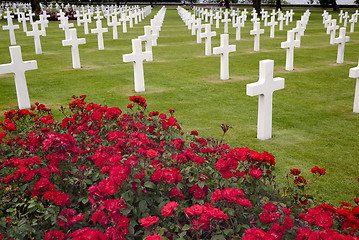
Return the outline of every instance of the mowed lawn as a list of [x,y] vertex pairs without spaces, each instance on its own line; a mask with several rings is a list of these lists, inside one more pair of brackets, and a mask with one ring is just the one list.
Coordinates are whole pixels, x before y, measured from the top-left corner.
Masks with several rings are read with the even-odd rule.
[[[278,181],[284,185],[286,174],[293,168],[301,169],[305,178],[312,179],[310,169],[315,166],[326,169],[327,174],[310,187],[319,199],[338,205],[342,201],[352,201],[359,193],[359,115],[352,112],[356,79],[349,78],[349,69],[358,65],[359,49],[359,22],[355,27],[355,33],[346,33],[351,38],[345,47],[344,64],[336,64],[337,45],[329,45],[329,37],[322,23],[322,11],[312,12],[305,34],[301,40],[301,48],[295,49],[294,60],[294,71],[285,71],[285,50],[280,48],[280,43],[286,41],[287,31],[293,28],[304,11],[296,11],[292,22],[281,31],[276,27],[275,38],[269,38],[269,27],[260,26],[266,30],[261,37],[260,52],[253,52],[253,37],[248,33],[252,28],[249,15],[242,32],[242,40],[235,41],[235,28],[229,27],[230,43],[236,45],[237,51],[230,54],[230,79],[226,81],[220,80],[220,57],[216,55],[208,57],[204,55],[204,40],[199,45],[178,15],[175,7],[167,9],[157,46],[153,47],[153,62],[144,62],[146,92],[134,93],[133,63],[123,63],[122,55],[132,52],[131,39],[144,34],[144,26],[149,25],[150,20],[160,8],[155,8],[148,17],[126,33],[122,33],[122,26],[119,27],[119,39],[112,40],[112,28],[104,34],[105,50],[99,51],[97,47],[97,35],[91,34],[85,35],[83,27],[76,26],[79,38],[86,38],[86,44],[79,46],[82,69],[72,69],[71,47],[63,47],[61,42],[66,36],[58,26],[60,22],[50,22],[46,37],[41,37],[43,55],[35,55],[33,37],[26,37],[21,28],[16,33],[17,44],[21,46],[24,60],[37,60],[38,69],[26,72],[28,86],[31,103],[40,102],[53,109],[53,113],[60,119],[59,106],[67,106],[73,95],[87,94],[87,101],[110,106],[117,106],[126,111],[129,96],[140,95],[147,99],[149,112],[155,110],[167,113],[169,109],[176,109],[175,115],[186,133],[196,129],[202,137],[220,138],[222,134],[220,126],[223,122],[233,127],[225,136],[225,141],[232,147],[247,147],[256,151],[268,151],[276,157]],[[246,84],[258,81],[259,61],[272,58],[275,62],[274,77],[285,77],[285,89],[274,92],[273,109],[273,138],[266,141],[256,139],[258,98],[246,96]],[[12,74],[0,75],[0,113],[17,107],[14,79]],[[10,43],[8,31],[0,30],[0,64],[10,63],[9,47]],[[218,47],[220,36],[223,32],[223,23],[218,30],[212,24],[212,31],[217,31],[217,36],[212,39],[212,47]],[[333,13],[332,17],[338,19],[338,13]],[[95,20],[88,28],[95,28]],[[1,28],[6,22],[0,19]],[[107,26],[103,20],[103,26]]]

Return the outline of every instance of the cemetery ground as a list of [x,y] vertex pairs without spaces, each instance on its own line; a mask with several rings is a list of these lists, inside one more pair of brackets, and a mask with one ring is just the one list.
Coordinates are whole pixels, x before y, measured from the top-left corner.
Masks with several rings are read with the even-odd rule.
[[[21,46],[24,61],[37,60],[38,69],[26,72],[27,82],[31,103],[40,102],[51,108],[55,116],[62,117],[58,107],[71,101],[71,96],[85,94],[89,102],[100,103],[111,107],[116,106],[126,111],[129,96],[140,95],[146,99],[152,111],[168,112],[168,109],[176,109],[175,115],[186,133],[196,129],[201,137],[221,138],[222,132],[220,125],[223,123],[231,126],[224,139],[232,147],[247,147],[256,151],[268,151],[276,157],[276,172],[280,183],[285,184],[285,175],[293,168],[301,169],[305,177],[311,179],[310,169],[315,166],[326,169],[327,174],[311,186],[316,198],[337,205],[342,201],[351,202],[358,195],[359,159],[359,115],[352,112],[354,96],[355,79],[349,78],[349,68],[357,66],[359,53],[359,26],[356,24],[354,33],[349,33],[349,25],[346,31],[351,40],[345,46],[344,64],[336,64],[337,45],[329,45],[329,36],[323,26],[321,12],[312,12],[304,35],[301,39],[301,47],[294,50],[294,71],[285,71],[285,60],[286,50],[280,48],[280,43],[286,41],[287,31],[295,27],[295,23],[304,12],[296,11],[292,22],[281,31],[276,27],[275,38],[269,38],[269,27],[260,26],[266,30],[260,40],[260,52],[253,52],[253,37],[249,33],[253,26],[249,17],[241,31],[241,41],[235,41],[235,27],[229,26],[230,44],[236,44],[237,51],[230,54],[230,80],[220,80],[220,59],[219,55],[205,56],[204,39],[200,45],[180,18],[175,8],[168,8],[157,45],[153,47],[153,62],[144,62],[146,92],[138,93],[134,92],[133,63],[123,63],[122,55],[132,52],[130,40],[144,34],[144,28],[159,8],[155,8],[147,18],[124,33],[119,29],[119,39],[112,40],[112,27],[104,35],[105,50],[97,50],[97,34],[85,35],[83,27],[76,26],[79,38],[86,38],[86,44],[79,46],[82,69],[72,69],[71,52],[70,47],[63,47],[61,43],[66,34],[58,27],[59,21],[51,22],[46,30],[47,36],[41,38],[43,55],[35,55],[33,37],[27,37],[21,28],[15,31],[17,44]],[[264,141],[256,139],[258,98],[246,96],[246,85],[258,81],[259,60],[274,59],[274,77],[285,77],[285,88],[274,93],[273,108],[273,139]],[[17,102],[13,74],[0,75],[0,113],[17,108]],[[0,31],[0,64],[10,63],[9,47],[10,43],[8,31]],[[212,38],[212,48],[220,45],[220,35],[223,31],[223,22],[217,30],[213,24],[211,30],[217,32],[216,37]],[[89,26],[89,30],[96,27],[95,20]],[[338,13],[332,13],[334,17],[338,19]],[[5,25],[5,20],[1,19],[0,24]],[[108,26],[103,19],[103,28]]]

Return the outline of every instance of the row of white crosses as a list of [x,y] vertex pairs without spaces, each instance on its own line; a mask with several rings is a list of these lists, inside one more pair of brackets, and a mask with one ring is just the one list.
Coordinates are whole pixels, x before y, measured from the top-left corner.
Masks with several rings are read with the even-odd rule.
[[[345,61],[344,60],[345,44],[350,40],[350,36],[346,36],[346,21],[349,17],[348,18],[348,13],[347,11],[345,15],[342,10],[339,14],[340,20],[339,18],[339,22],[342,22],[342,19],[344,19],[344,27],[339,28],[337,24],[337,20],[336,19],[332,19],[332,14],[331,16],[328,12],[324,11],[322,15],[323,17],[323,23],[327,34],[330,34],[330,44],[335,45],[333,44],[338,44],[337,58],[336,63],[341,64]],[[359,14],[357,10],[356,12],[352,14],[352,23],[350,32],[354,32],[354,25],[357,21],[357,18]],[[336,30],[339,29],[339,35],[336,39]]]
[[[157,34],[152,34],[155,36],[147,36],[149,35],[153,35],[148,32],[150,28],[145,28],[145,36],[141,36],[136,39],[132,39],[132,48],[133,52],[129,54],[123,54],[123,62],[133,62],[134,70],[134,83],[136,92],[145,92],[145,86],[143,66],[143,62],[144,60],[148,61],[152,61],[152,51],[148,51],[148,44],[152,43],[153,45],[153,40],[157,39],[159,35],[159,31],[162,25],[166,11],[166,7],[162,7],[157,13],[153,20],[151,24],[154,28],[159,29]],[[143,53],[142,48],[142,38],[146,43],[146,49]]]
[[293,69],[294,53],[294,48],[299,48],[300,46],[301,36],[303,36],[306,28],[306,24],[307,24],[309,19],[310,13],[309,11],[306,11],[301,18],[301,20],[297,21],[297,23],[296,27],[291,30],[287,30],[287,41],[281,43],[281,48],[287,49],[286,50],[286,65],[285,69],[288,71],[292,71]]
[[[236,45],[229,45],[229,34],[220,34],[220,46],[213,48],[213,54],[217,54],[220,55],[220,76],[221,80],[229,80],[229,52],[236,52]],[[193,26],[192,28],[197,26],[197,33],[200,38],[205,38],[205,55],[209,57],[212,53],[211,38],[216,36],[216,32],[211,30],[211,24],[204,24],[199,27],[201,23],[201,19],[199,17],[197,20],[197,25]],[[188,16],[191,17],[188,11],[181,7],[177,7],[178,13],[185,22],[188,18]],[[201,33],[200,30],[202,26],[205,28],[205,32]]]

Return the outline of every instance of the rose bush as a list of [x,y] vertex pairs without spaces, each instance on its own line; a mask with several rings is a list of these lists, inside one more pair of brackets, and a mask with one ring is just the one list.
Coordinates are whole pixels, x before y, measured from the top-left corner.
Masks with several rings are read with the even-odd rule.
[[[328,204],[313,204],[305,192],[311,183],[302,177],[300,169],[293,169],[288,177],[291,185],[282,190],[277,186],[273,172],[275,165],[275,157],[267,152],[259,153],[246,148],[234,148],[212,138],[201,138],[195,130],[189,134],[183,133],[172,109],[167,113],[147,112],[146,100],[138,96],[130,97],[127,113],[123,114],[119,108],[103,106],[93,103],[86,103],[86,96],[74,97],[68,108],[60,107],[65,116],[60,122],[55,121],[49,109],[38,103],[29,110],[12,110],[5,113],[4,121],[0,123],[3,130],[0,134],[0,153],[2,157],[0,168],[0,239],[170,239],[358,239],[359,229],[359,207],[344,202],[338,209]],[[316,166],[311,171],[317,178],[325,174],[325,170]],[[222,123],[224,134],[231,128]],[[354,204],[359,202],[356,197]]]

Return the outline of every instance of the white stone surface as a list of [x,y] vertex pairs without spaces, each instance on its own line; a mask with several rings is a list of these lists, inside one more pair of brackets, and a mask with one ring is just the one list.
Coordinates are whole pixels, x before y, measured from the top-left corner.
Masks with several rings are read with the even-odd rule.
[[118,21],[117,16],[118,15],[114,15],[113,17],[112,15],[112,21],[107,25],[110,26],[111,26],[113,31],[113,39],[118,39],[118,34],[117,27],[121,25],[121,21]]
[[36,60],[28,61],[23,62],[21,51],[21,46],[11,46],[9,48],[11,59],[11,63],[5,64],[0,65],[0,74],[14,73],[15,84],[19,109],[26,109],[31,107],[26,82],[25,72],[29,70],[33,70],[38,68]]
[[224,24],[224,32],[225,34],[228,33],[228,23],[231,22],[231,19],[228,18],[229,13],[227,11],[224,15],[224,19],[223,17],[222,21]]
[[[138,37],[140,40],[145,42],[145,51],[152,52],[152,42],[157,39],[157,37],[156,35],[152,33],[151,26],[144,26],[144,35]],[[146,61],[153,61],[152,56],[154,54],[151,54],[151,57]]]
[[62,40],[62,45],[65,46],[71,46],[72,57],[73,67],[74,69],[81,68],[80,58],[79,53],[78,45],[87,43],[85,38],[82,38],[78,39],[77,36],[77,30],[75,29],[70,29],[70,38],[65,40]]
[[269,27],[270,25],[270,38],[274,38],[275,36],[275,26],[278,25],[278,22],[275,21],[275,16],[273,16],[272,15],[271,20],[268,24]]
[[354,99],[353,112],[358,113],[359,113],[359,64],[358,62],[358,66],[350,69],[349,73],[349,77],[351,78],[355,78],[356,79],[356,83]]
[[133,52],[130,54],[124,54],[123,57],[123,62],[133,62],[134,69],[134,73],[135,91],[137,92],[141,92],[145,91],[145,83],[144,79],[143,62],[145,60],[147,60],[152,58],[152,52],[147,51],[143,52],[142,51],[142,47],[141,40],[139,39],[132,39],[132,48]]
[[346,28],[344,27],[339,29],[339,37],[334,39],[334,43],[337,44],[338,44],[337,61],[335,61],[339,64],[343,63],[344,61],[344,57],[345,43],[349,41],[350,39],[350,37],[348,36],[346,36]]
[[16,41],[15,34],[14,30],[17,29],[19,29],[19,25],[14,25],[11,17],[10,17],[6,19],[8,20],[7,21],[8,25],[2,26],[2,29],[5,30],[9,30],[10,44],[12,45],[16,45]]
[[294,50],[295,47],[300,47],[300,43],[299,40],[295,40],[294,37],[295,34],[293,30],[289,30],[291,31],[287,31],[287,41],[281,43],[281,48],[286,48],[286,68],[284,68],[288,71],[292,71],[293,69]]
[[46,34],[45,30],[38,30],[39,22],[33,22],[32,25],[33,30],[26,33],[27,36],[32,36],[34,37],[35,53],[38,54],[42,54],[42,50],[41,45],[40,36],[46,36]]
[[253,25],[253,30],[250,30],[250,35],[254,35],[254,51],[256,51],[256,52],[260,50],[260,34],[263,34],[264,33],[264,29],[260,29],[260,22],[255,22]]
[[330,37],[330,44],[333,45],[334,45],[334,39],[336,34],[336,30],[339,29],[339,26],[336,25],[336,21],[338,20],[334,19],[332,21],[331,19],[331,24],[328,26],[327,31],[329,31]]
[[219,47],[217,47],[213,48],[213,54],[220,54],[221,58],[220,59],[220,76],[221,80],[228,80],[229,78],[229,53],[231,52],[235,52],[236,50],[236,45],[229,45],[229,35],[227,34],[221,34],[220,37],[221,43]]
[[244,22],[242,21],[243,17],[242,16],[238,16],[236,20],[237,22],[232,26],[236,28],[236,40],[241,40],[241,28],[244,27]]
[[205,55],[207,56],[211,56],[212,51],[211,38],[217,35],[215,31],[211,32],[211,25],[209,24],[205,24],[204,27],[205,31],[204,32],[200,34],[201,38],[205,38]]
[[266,140],[272,138],[272,110],[273,92],[284,88],[284,78],[273,78],[274,62],[273,60],[260,60],[259,81],[251,84],[247,84],[246,94],[250,96],[254,96],[259,95],[258,110],[257,138],[261,140]]
[[103,33],[108,32],[108,28],[103,28],[102,26],[102,22],[101,20],[97,20],[96,23],[96,29],[91,29],[91,33],[95,33],[97,34],[98,42],[98,48],[99,50],[103,50],[104,48],[104,46]]

